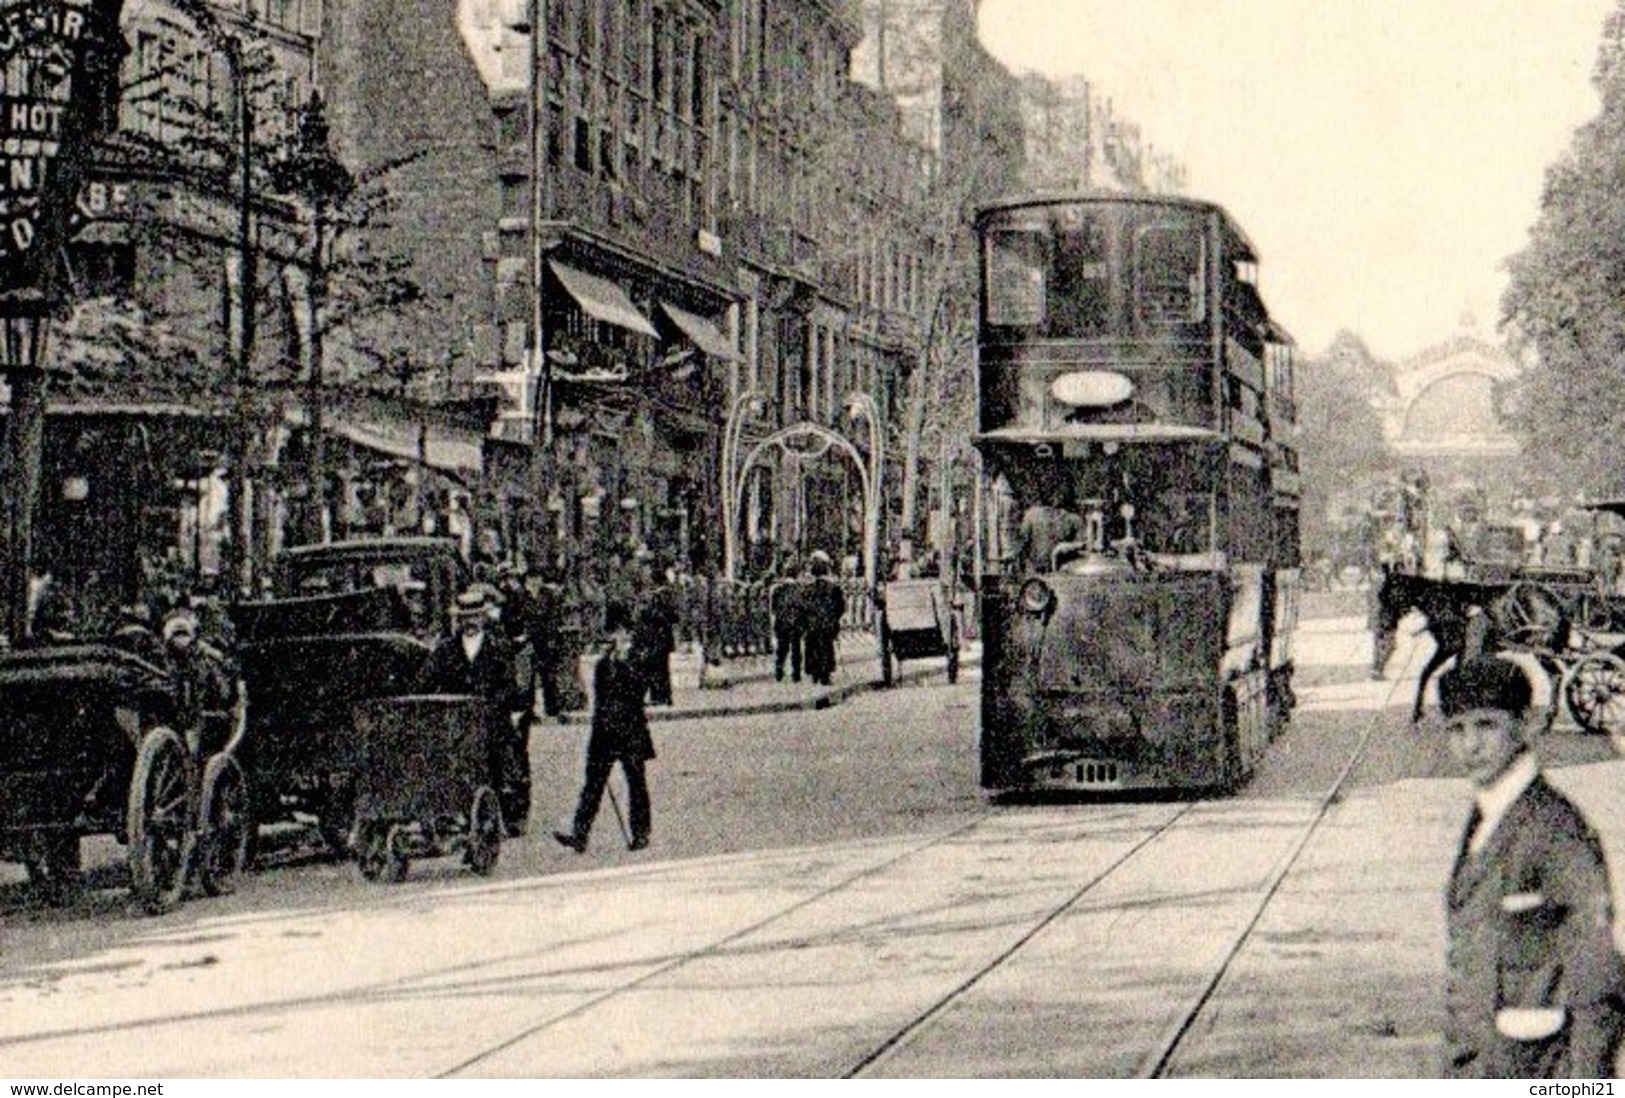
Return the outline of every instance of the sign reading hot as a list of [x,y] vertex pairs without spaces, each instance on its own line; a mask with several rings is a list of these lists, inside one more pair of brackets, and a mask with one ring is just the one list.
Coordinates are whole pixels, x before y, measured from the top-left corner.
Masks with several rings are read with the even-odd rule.
[[13,299],[44,299],[50,295],[53,272],[49,260],[78,194],[80,181],[101,112],[96,103],[108,93],[106,82],[115,76],[117,54],[109,48],[117,38],[121,0],[0,0],[0,293]]

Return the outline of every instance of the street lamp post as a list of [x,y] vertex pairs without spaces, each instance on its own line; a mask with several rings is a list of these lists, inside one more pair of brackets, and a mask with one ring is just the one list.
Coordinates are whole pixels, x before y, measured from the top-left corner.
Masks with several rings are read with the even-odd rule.
[[334,207],[354,193],[355,179],[331,148],[330,131],[321,94],[315,93],[302,109],[292,154],[275,166],[271,177],[278,190],[298,196],[306,205],[311,223],[312,241],[305,298],[306,329],[302,334],[302,349],[309,361],[305,363],[309,450],[310,499],[314,526],[312,541],[327,541],[330,529],[325,520],[327,505],[327,478],[324,429],[324,346],[330,260],[328,253],[334,242],[330,215]]

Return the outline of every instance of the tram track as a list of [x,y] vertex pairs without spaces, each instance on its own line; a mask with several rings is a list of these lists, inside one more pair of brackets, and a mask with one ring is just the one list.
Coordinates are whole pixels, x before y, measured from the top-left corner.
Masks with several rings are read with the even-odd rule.
[[[970,819],[849,865],[806,888],[683,945],[596,967],[554,964],[556,946],[494,954],[472,963],[357,983],[322,994],[273,998],[209,1013],[166,1011],[115,1026],[88,1026],[0,1041],[0,1047],[120,1030],[156,1032],[202,1018],[239,1018],[413,999],[423,1001],[544,989],[569,998],[505,1031],[489,1029],[469,1051],[456,1050],[437,1068],[431,1060],[412,1069],[432,1077],[465,1077],[552,1063],[555,1051],[617,1011],[638,1010],[636,995],[679,995],[689,988],[714,986],[716,969],[761,960],[782,965],[809,924],[827,923],[812,933],[825,939],[890,943],[956,923],[983,936],[958,973],[939,972],[952,986],[918,997],[912,989],[873,1013],[869,1030],[803,1043],[791,1074],[807,1070],[799,1056],[818,1060],[817,1075],[828,1077],[878,1076],[962,1009],[997,974],[1005,972],[1095,896],[1139,867],[1142,877],[1159,845],[1183,837],[1184,846],[1196,849],[1237,825],[1236,800],[1202,799],[1165,805],[1143,805],[1105,817],[985,809]],[[1380,721],[1381,707],[1365,724],[1331,786],[1286,822],[1271,816],[1272,842],[1287,847],[1258,888],[1248,910],[1199,978],[1186,982],[1193,990],[1138,1062],[1137,1073],[1151,1078],[1167,1074],[1293,869],[1355,774]],[[922,878],[951,856],[978,851],[980,872],[1036,842],[1054,844],[1048,869],[1066,865],[1084,848],[1093,862],[1080,874],[1063,881],[1053,874],[1016,905],[959,910],[952,890],[873,913],[867,921],[828,922],[829,913],[859,906],[867,883],[886,888]],[[1118,905],[1124,909],[1181,899],[1179,893],[1162,893]],[[1021,873],[1009,867],[987,887],[1027,885]],[[1407,680],[1414,647],[1385,695],[1384,705]],[[835,995],[828,986],[807,991],[785,984],[787,994]],[[568,986],[586,977],[600,986]],[[768,983],[785,970],[769,966]],[[763,980],[761,969],[751,969],[752,982]]]
[[[1315,808],[1257,892],[1255,905],[1205,969],[1206,975],[1140,1059],[1134,1075],[1138,1078],[1165,1078],[1177,1054],[1205,1010],[1210,1006],[1225,978],[1308,845],[1341,798],[1348,783],[1366,753],[1383,714],[1401,685],[1409,685],[1407,675],[1416,651],[1412,645],[1380,704],[1367,720],[1355,744],[1330,786],[1318,797]],[[980,985],[1010,962],[1108,880],[1150,850],[1155,840],[1163,838],[1187,812],[1183,812],[1086,882],[1027,929],[1012,944],[855,1061],[842,1077],[859,1078],[872,1075],[896,1054],[951,1014]],[[1188,809],[1212,802],[1194,802]]]

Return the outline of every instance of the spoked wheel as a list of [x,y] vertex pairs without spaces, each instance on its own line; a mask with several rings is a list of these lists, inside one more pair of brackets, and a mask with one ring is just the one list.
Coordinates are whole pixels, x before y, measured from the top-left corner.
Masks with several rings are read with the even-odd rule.
[[40,833],[33,837],[24,856],[24,863],[31,885],[49,905],[58,906],[70,904],[77,896],[83,884],[81,869],[79,835],[73,834]]
[[204,773],[200,803],[200,832],[198,840],[198,882],[208,895],[215,896],[229,893],[234,890],[237,876],[248,864],[251,841],[255,827],[249,791],[243,771],[235,759],[225,755],[217,755],[209,760]]
[[140,742],[129,793],[127,827],[132,892],[139,905],[150,915],[170,910],[181,899],[194,840],[192,809],[190,803],[189,761],[180,736],[166,728],[155,728]]
[[1532,583],[1517,583],[1496,602],[1493,613],[1502,634],[1512,643],[1523,647],[1552,649],[1557,647],[1566,616],[1561,600],[1546,587]]
[[470,812],[467,842],[464,855],[465,864],[478,875],[488,875],[496,865],[499,857],[503,825],[498,798],[489,786],[480,786],[476,791]]
[[1617,747],[1625,744],[1625,660],[1611,652],[1594,652],[1583,657],[1569,672],[1563,684],[1563,695],[1571,714],[1583,730],[1591,733],[1610,735]]

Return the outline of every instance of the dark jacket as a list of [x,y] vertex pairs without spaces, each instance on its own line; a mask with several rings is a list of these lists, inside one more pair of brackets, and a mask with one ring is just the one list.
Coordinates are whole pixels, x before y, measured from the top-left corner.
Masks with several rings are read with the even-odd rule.
[[588,760],[629,758],[648,760],[656,757],[643,705],[646,683],[639,671],[628,661],[610,652],[600,658],[594,670],[591,727],[587,750]]
[[775,630],[784,634],[793,634],[802,631],[805,626],[805,585],[793,576],[777,582],[770,592],[770,606]]
[[[1566,1078],[1611,1077],[1625,1003],[1625,969],[1614,946],[1608,873],[1598,840],[1572,803],[1538,777],[1509,808],[1480,855],[1468,853],[1472,824],[1462,838],[1447,894],[1448,964],[1445,1070],[1449,1076],[1484,1078]],[[1498,1011],[1532,1007],[1561,1007],[1567,1012],[1563,1029],[1545,1040],[1515,1040],[1497,1031]]]
[[492,707],[493,713],[502,716],[529,708],[527,700],[516,684],[513,652],[509,642],[496,631],[488,628],[481,646],[472,662],[467,658],[460,634],[443,636],[432,650],[420,674],[417,688],[420,693],[473,695],[485,699]]
[[805,629],[810,634],[834,634],[839,631],[846,608],[845,594],[837,582],[827,576],[816,576],[803,592]]
[[670,655],[675,649],[675,633],[678,617],[675,593],[669,587],[661,586],[645,594],[638,605],[633,630],[633,650],[642,657]]

